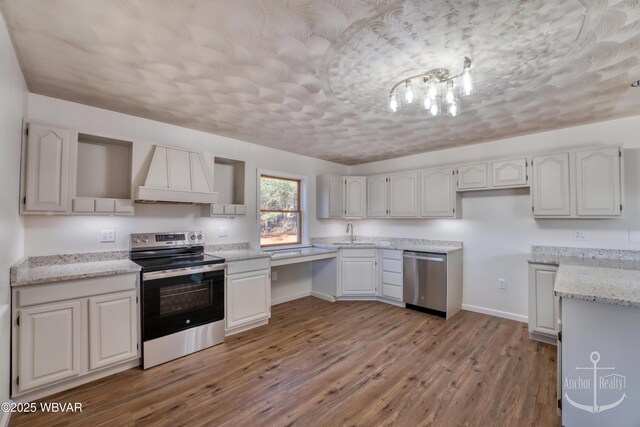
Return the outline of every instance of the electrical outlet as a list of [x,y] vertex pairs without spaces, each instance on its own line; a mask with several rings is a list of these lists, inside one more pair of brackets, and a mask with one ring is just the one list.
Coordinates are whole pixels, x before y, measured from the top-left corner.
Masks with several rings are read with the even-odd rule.
[[506,289],[506,279],[498,279],[498,288],[501,289]]
[[115,242],[115,230],[101,230],[100,235],[100,242],[103,243],[110,243]]
[[219,230],[219,237],[228,237],[228,232],[226,227],[220,227]]
[[582,231],[575,231],[574,234],[574,240],[583,241],[587,240],[587,237],[586,232]]
[[271,273],[271,277],[272,281],[276,281],[278,277],[278,273],[277,270],[272,270]]

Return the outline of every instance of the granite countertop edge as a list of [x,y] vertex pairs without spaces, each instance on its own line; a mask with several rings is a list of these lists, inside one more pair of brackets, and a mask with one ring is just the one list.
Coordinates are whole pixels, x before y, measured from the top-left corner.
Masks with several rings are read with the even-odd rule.
[[372,243],[373,244],[362,244],[352,245],[347,242],[343,244],[314,244],[315,247],[342,249],[376,249],[399,250],[422,252],[443,253],[447,254],[463,250],[463,247],[451,246],[424,246],[416,245],[418,246],[402,245],[384,245]]
[[[10,282],[12,287],[35,285],[132,273],[141,271],[141,267],[127,258],[122,258],[122,253],[112,252],[99,252],[88,254],[68,254],[39,257],[23,257],[10,268]],[[390,245],[371,243],[371,245],[351,245],[345,241],[345,245],[325,244],[319,243],[301,248],[293,248],[270,251],[266,251],[242,247],[226,249],[210,248],[204,250],[207,254],[224,258],[228,262],[265,258],[276,260],[292,259],[318,255],[336,253],[341,249],[375,249],[408,250],[443,253],[450,253],[462,250],[462,247],[454,246]]]
[[640,275],[640,261],[629,259],[619,259],[602,256],[593,256],[541,255],[533,254],[528,260],[529,264],[556,266],[558,270],[554,286],[554,294],[558,297],[630,307],[640,308],[640,287],[634,285]]
[[141,267],[128,259],[121,260],[115,260],[88,262],[75,263],[44,266],[23,266],[11,267],[11,288],[15,287],[45,284],[84,279],[111,276],[141,272]]

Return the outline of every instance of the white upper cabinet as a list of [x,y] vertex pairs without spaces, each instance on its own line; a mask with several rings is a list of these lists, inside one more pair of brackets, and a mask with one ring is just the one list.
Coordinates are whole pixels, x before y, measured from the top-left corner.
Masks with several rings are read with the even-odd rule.
[[547,155],[533,157],[532,164],[532,187],[533,211],[535,216],[567,216],[571,215],[571,210],[569,158],[569,153],[563,153],[559,154]]
[[418,217],[418,172],[408,172],[404,173],[393,174],[389,176],[389,213],[391,217]]
[[464,165],[458,167],[458,182],[457,186],[458,190],[469,190],[484,189],[488,188],[488,170],[487,163],[478,163],[476,164]]
[[577,151],[575,160],[576,168],[576,187],[577,215],[582,216],[616,216],[621,214],[621,170],[620,166],[622,153],[620,147]]
[[520,158],[518,159],[495,161],[491,163],[491,186],[501,188],[525,186],[528,186],[527,165],[527,158]]
[[43,125],[35,123],[29,123],[26,151],[26,165],[24,193],[24,202],[23,212],[66,212],[69,208],[69,185],[70,131],[66,129]]
[[344,208],[344,217],[364,217],[366,214],[366,177],[355,177],[351,176],[344,178],[345,187]]
[[367,217],[385,217],[389,215],[388,198],[388,184],[389,178],[385,175],[383,176],[377,176],[367,177]]
[[320,175],[316,176],[316,217],[321,219],[326,218],[338,218],[344,216],[344,180],[342,176],[328,175]]
[[329,178],[330,195],[329,196],[329,216],[334,217],[341,217],[343,214],[344,194],[343,193],[343,181],[342,177],[331,175]]
[[452,167],[439,168],[420,171],[420,216],[425,217],[454,217],[456,204],[455,171]]

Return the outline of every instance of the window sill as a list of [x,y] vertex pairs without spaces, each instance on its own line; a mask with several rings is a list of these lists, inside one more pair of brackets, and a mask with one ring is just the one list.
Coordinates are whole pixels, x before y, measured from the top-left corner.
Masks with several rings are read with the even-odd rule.
[[261,247],[261,250],[265,252],[271,252],[288,250],[297,249],[308,248],[313,246],[309,244],[298,244],[296,245],[281,246],[265,247]]

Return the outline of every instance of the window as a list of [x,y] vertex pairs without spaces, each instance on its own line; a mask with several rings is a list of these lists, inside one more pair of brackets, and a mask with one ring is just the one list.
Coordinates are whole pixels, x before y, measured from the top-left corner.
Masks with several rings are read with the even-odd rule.
[[302,244],[302,229],[301,190],[301,180],[262,175],[260,179],[260,245],[263,247]]

